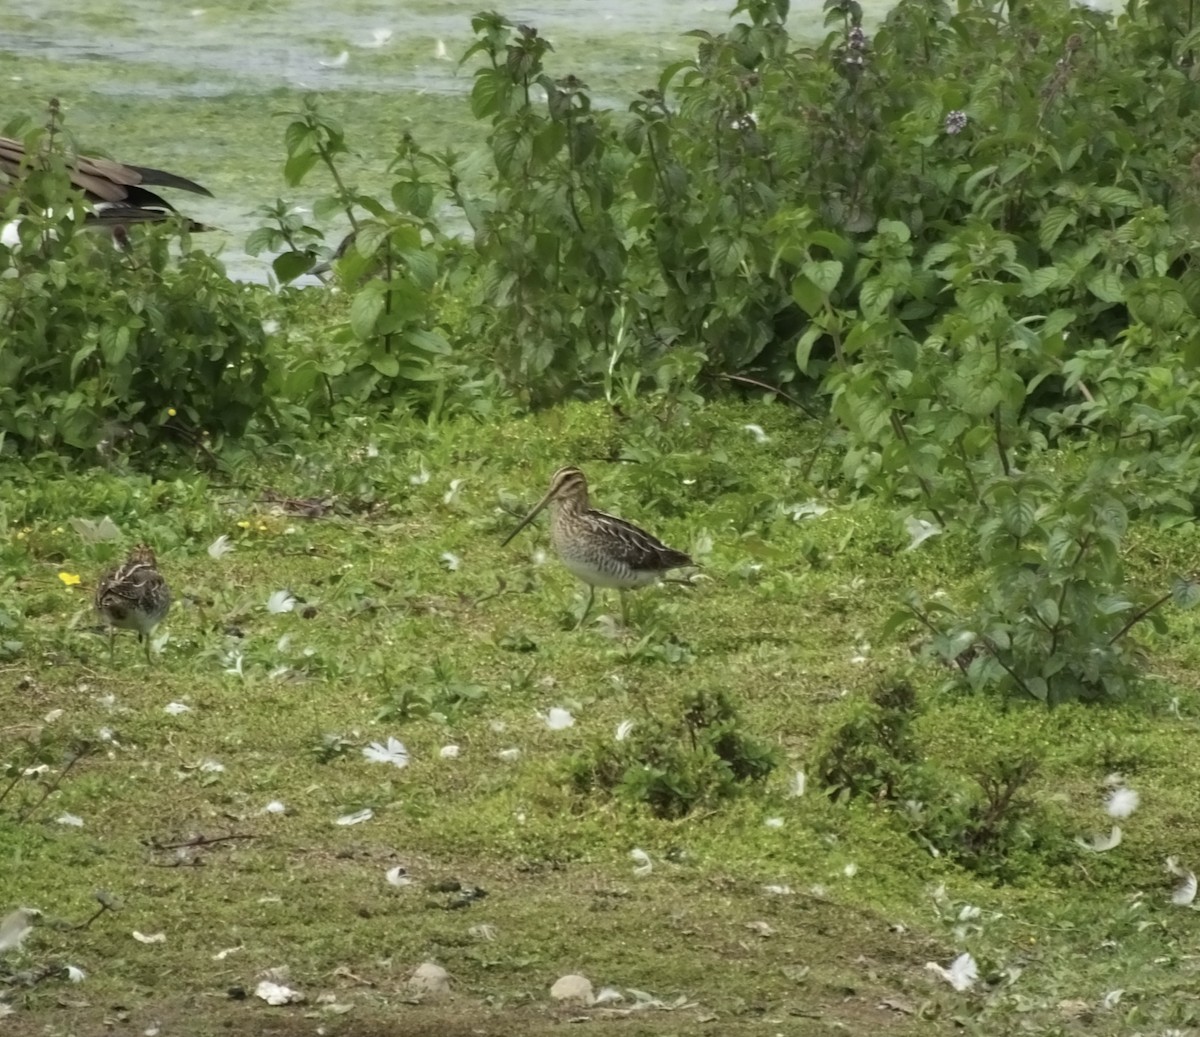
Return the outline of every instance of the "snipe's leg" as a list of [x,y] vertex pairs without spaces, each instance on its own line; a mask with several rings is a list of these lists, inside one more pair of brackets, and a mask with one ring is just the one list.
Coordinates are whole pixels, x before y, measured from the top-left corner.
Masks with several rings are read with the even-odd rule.
[[579,620],[574,629],[577,630],[581,628],[589,613],[594,603],[595,591],[594,585],[589,585],[589,596],[584,610]]
[[114,664],[115,658],[115,628],[110,624],[108,628],[110,654],[110,666]]
[[621,606],[622,626],[628,628],[629,624],[628,605],[628,596],[626,590],[622,589],[619,591]]
[[139,639],[144,642],[147,665],[151,665],[151,647],[149,634],[139,634]]

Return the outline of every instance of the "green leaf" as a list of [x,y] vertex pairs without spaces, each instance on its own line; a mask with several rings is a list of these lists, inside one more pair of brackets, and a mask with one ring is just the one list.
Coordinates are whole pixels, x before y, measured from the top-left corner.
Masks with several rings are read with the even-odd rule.
[[1059,285],[1062,278],[1060,271],[1055,266],[1048,266],[1039,268],[1029,272],[1027,277],[1023,279],[1022,295],[1027,298],[1040,295]]
[[802,373],[807,375],[812,347],[822,334],[820,326],[814,323],[810,323],[798,341],[795,356],[797,367]]
[[291,156],[284,165],[284,177],[288,185],[294,187],[299,185],[319,160],[319,156],[314,152],[307,152]]
[[894,289],[878,276],[865,281],[860,289],[859,296],[859,304],[865,317],[872,318],[880,316],[889,308],[894,295]]
[[1099,272],[1087,281],[1087,287],[1090,292],[1102,301],[1112,304],[1122,303],[1126,299],[1121,278],[1116,271],[1110,269]]
[[837,260],[816,261],[808,260],[802,264],[801,269],[803,273],[819,291],[828,297],[834,293],[841,278],[844,268],[842,262]]
[[1044,598],[1035,605],[1035,610],[1040,619],[1049,627],[1055,627],[1059,621],[1059,610],[1057,601],[1052,598]]
[[1024,538],[1032,531],[1036,523],[1036,502],[1031,496],[1019,495],[1013,495],[1002,501],[999,508],[1000,516],[1008,532],[1015,537]]
[[823,311],[825,306],[825,298],[817,287],[807,276],[799,275],[792,281],[791,295],[794,300],[807,315],[813,317]]
[[406,342],[416,348],[431,354],[445,356],[450,356],[452,352],[449,342],[437,331],[423,329],[411,329],[403,336]]
[[889,234],[895,237],[902,242],[907,242],[911,240],[911,231],[907,224],[900,221],[885,218],[880,220],[876,228],[880,234]]
[[282,253],[275,258],[272,263],[272,269],[276,277],[281,284],[286,284],[311,270],[315,262],[315,258],[312,253],[305,251],[292,251]]
[[394,378],[399,374],[399,362],[397,358],[388,354],[380,354],[373,357],[370,362],[372,367],[385,377]]
[[1042,216],[1038,231],[1039,245],[1045,251],[1049,251],[1057,241],[1067,226],[1074,226],[1077,222],[1077,214],[1072,210],[1066,207],[1055,207]]
[[361,341],[366,341],[374,335],[376,324],[384,308],[384,284],[379,281],[371,281],[357,293],[350,307],[350,325],[355,337]]
[[403,258],[414,280],[422,289],[429,291],[436,283],[438,272],[437,254],[431,249],[416,249],[403,252]]

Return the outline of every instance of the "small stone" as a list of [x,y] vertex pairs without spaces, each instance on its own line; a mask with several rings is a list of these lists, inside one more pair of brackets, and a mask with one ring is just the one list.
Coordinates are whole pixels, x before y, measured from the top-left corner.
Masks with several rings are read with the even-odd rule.
[[550,995],[552,999],[561,1002],[589,1005],[594,1002],[593,986],[586,977],[576,974],[569,974],[561,977],[551,986]]
[[450,989],[450,977],[447,971],[437,964],[430,962],[426,962],[419,965],[408,981],[409,989],[415,993],[426,995],[438,995],[448,993]]

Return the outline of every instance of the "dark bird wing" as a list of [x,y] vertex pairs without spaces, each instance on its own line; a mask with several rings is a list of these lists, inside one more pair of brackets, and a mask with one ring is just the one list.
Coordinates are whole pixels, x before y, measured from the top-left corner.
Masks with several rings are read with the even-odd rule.
[[[70,182],[94,202],[126,203],[133,206],[150,205],[161,206],[169,210],[171,206],[155,193],[144,189],[141,185],[174,188],[212,197],[209,190],[189,179],[156,168],[128,165],[108,159],[79,155],[69,167]],[[0,170],[10,181],[23,176],[28,169],[25,147],[21,141],[0,136]]]
[[692,559],[686,554],[669,547],[651,534],[637,526],[620,518],[600,512],[593,512],[591,516],[596,523],[597,531],[613,546],[609,550],[632,569],[640,572],[662,571],[694,565]]

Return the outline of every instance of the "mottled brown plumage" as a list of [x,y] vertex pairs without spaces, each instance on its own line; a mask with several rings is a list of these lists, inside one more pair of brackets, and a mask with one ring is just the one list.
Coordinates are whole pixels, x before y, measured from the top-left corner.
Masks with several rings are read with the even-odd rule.
[[590,504],[586,477],[577,467],[563,467],[554,474],[548,492],[503,542],[506,546],[546,505],[552,505],[551,542],[564,565],[589,588],[589,598],[578,625],[583,623],[593,605],[596,586],[616,588],[621,594],[623,618],[627,617],[625,591],[658,582],[668,571],[695,564],[688,555],[667,546],[648,532],[622,519],[593,509]]
[[139,641],[144,642],[147,661],[150,662],[150,634],[166,615],[172,600],[169,588],[158,568],[153,550],[144,544],[139,544],[131,552],[125,562],[104,574],[98,583],[95,596],[95,608],[109,629],[110,641],[110,661],[113,655],[116,628],[136,630]]

